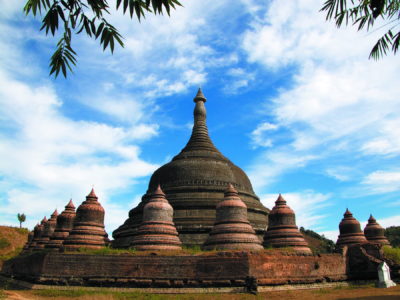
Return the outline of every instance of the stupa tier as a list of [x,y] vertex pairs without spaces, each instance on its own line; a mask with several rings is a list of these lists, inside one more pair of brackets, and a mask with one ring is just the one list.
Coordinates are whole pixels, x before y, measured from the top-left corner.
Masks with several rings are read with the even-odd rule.
[[[174,222],[183,245],[196,245],[201,246],[206,240],[215,222],[217,204],[223,197],[227,184],[232,183],[236,188],[240,197],[246,205],[248,210],[248,219],[261,241],[267,225],[268,209],[264,207],[254,192],[251,183],[244,171],[235,165],[215,147],[209,136],[206,121],[206,111],[205,104],[206,100],[200,88],[194,100],[195,104],[194,113],[194,123],[191,136],[186,146],[172,160],[155,171],[150,180],[148,191],[153,191],[160,184],[174,210]],[[144,195],[141,203],[129,212],[129,219],[113,232],[114,242],[113,247],[129,247],[136,230],[142,220],[143,207],[149,197]]]
[[135,250],[180,250],[182,244],[178,236],[178,233],[173,222],[173,208],[168,202],[159,185],[148,202],[145,205],[143,209],[143,220],[141,224],[138,228],[135,235],[132,240],[131,245]]
[[377,244],[382,245],[390,245],[390,244],[388,240],[384,234],[385,233],[385,229],[381,226],[371,214],[369,220],[368,218],[368,223],[364,229],[364,234],[369,243]]
[[311,254],[311,250],[308,245],[303,236],[298,229],[296,225],[295,214],[293,210],[288,206],[285,200],[280,193],[275,203],[275,205],[269,214],[269,225],[267,230],[265,234],[263,246],[267,247],[282,248],[289,247],[293,248],[295,251],[305,253]]
[[64,241],[63,245],[66,250],[76,250],[80,248],[85,248],[98,249],[105,246],[106,233],[104,229],[104,209],[98,201],[98,198],[92,188],[90,193],[86,198],[86,200],[77,209],[73,227],[68,237]]
[[224,199],[216,206],[216,222],[210,233],[210,234],[203,247],[204,250],[210,250],[214,249],[219,250],[259,250],[263,249],[260,240],[256,235],[254,230],[250,224],[247,217],[247,206],[240,198],[235,188],[230,183],[224,194]]
[[339,225],[339,230],[340,234],[336,244],[338,248],[342,248],[344,246],[348,246],[360,244],[367,243],[367,241],[363,232],[361,229],[360,224],[353,216],[351,212],[347,208],[342,220]]
[[71,199],[67,205],[65,206],[65,210],[57,217],[57,221],[55,230],[49,241],[46,245],[46,248],[53,249],[59,249],[64,241],[69,235],[73,227],[73,223],[76,215],[75,208],[73,204]]

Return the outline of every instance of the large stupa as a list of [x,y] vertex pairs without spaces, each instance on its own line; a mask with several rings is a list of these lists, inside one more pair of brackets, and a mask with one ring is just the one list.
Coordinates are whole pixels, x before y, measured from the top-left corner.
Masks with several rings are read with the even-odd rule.
[[[239,197],[243,200],[248,209],[248,218],[261,242],[268,222],[268,209],[264,207],[254,192],[250,181],[244,171],[235,165],[215,147],[209,136],[206,121],[205,98],[200,88],[195,98],[194,123],[191,136],[186,146],[172,160],[155,171],[150,180],[148,191],[154,191],[160,185],[174,210],[174,222],[182,242],[185,246],[202,245],[205,241],[215,222],[217,203],[224,199],[224,191],[230,182],[238,192]],[[142,221],[143,206],[147,203],[149,197],[147,192],[137,207],[133,208],[129,213],[129,218],[117,229],[113,233],[114,240],[113,247],[129,247],[136,230]]]

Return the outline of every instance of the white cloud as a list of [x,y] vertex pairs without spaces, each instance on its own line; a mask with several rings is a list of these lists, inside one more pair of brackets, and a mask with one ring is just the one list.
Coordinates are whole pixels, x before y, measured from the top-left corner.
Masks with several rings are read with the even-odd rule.
[[267,136],[268,132],[273,131],[278,129],[278,125],[267,122],[263,122],[258,125],[257,128],[252,131],[251,134],[252,141],[255,147],[259,146],[264,147],[271,147],[273,143],[271,138]]
[[[338,155],[359,157],[361,155],[399,155],[400,141],[396,134],[400,118],[400,87],[398,83],[399,58],[389,55],[378,62],[368,60],[369,51],[381,32],[374,32],[367,35],[352,28],[337,29],[333,24],[325,21],[325,14],[318,11],[322,4],[316,0],[291,1],[291,5],[282,5],[281,1],[274,1],[263,10],[257,9],[253,11],[255,17],[251,27],[244,33],[242,46],[247,55],[248,61],[262,65],[268,70],[276,71],[289,67],[294,68],[295,72],[292,83],[281,89],[273,99],[265,99],[269,106],[272,100],[272,108],[265,111],[276,120],[278,126],[285,129],[290,140],[274,146],[281,148],[285,157],[294,158],[307,158],[318,156],[327,159]],[[276,153],[275,149],[266,149],[259,159],[254,161],[252,178],[260,178],[267,184],[265,179],[292,169],[306,166],[308,159],[301,163],[294,159],[293,166],[286,167],[289,163],[283,163],[283,170],[274,171],[278,166],[273,163],[271,172],[271,160],[265,158]],[[347,179],[331,171],[327,173],[341,180]],[[271,145],[270,141],[263,139],[267,146]]]
[[[317,228],[325,227],[323,221],[326,216],[320,213],[321,208],[325,207],[330,205],[328,201],[331,195],[315,192],[311,190],[306,190],[300,192],[284,193],[282,194],[283,198],[287,201],[287,205],[295,212],[296,218],[296,225],[299,227],[303,227],[307,229],[312,229],[316,231],[319,229]],[[272,209],[278,196],[279,195],[273,194],[264,194],[266,195],[261,195],[260,199],[265,206]]]
[[[1,85],[0,90],[0,126],[2,130],[0,134],[0,156],[7,159],[0,160],[0,172],[3,177],[2,185],[12,187],[6,192],[1,211],[13,216],[22,210],[30,217],[31,225],[44,214],[48,214],[56,207],[62,210],[72,193],[78,206],[93,184],[103,205],[109,207],[107,225],[116,226],[115,217],[122,223],[124,216],[119,213],[127,209],[108,202],[114,193],[120,189],[124,189],[133,184],[136,179],[150,174],[158,166],[140,159],[140,148],[135,142],[139,139],[149,139],[157,134],[158,124],[146,124],[138,122],[127,127],[115,127],[99,122],[71,120],[61,113],[62,103],[52,88],[48,86],[32,86],[10,78],[7,74],[0,72]],[[145,114],[142,110],[138,109],[138,113]],[[117,211],[119,215],[112,215]]]
[[387,171],[379,170],[369,174],[363,179],[362,184],[366,185],[369,190],[374,193],[384,193],[396,191],[400,190],[400,171]]
[[253,185],[256,189],[260,189],[269,185],[273,183],[278,180],[279,176],[287,171],[306,166],[309,162],[313,160],[318,159],[318,155],[295,155],[286,150],[287,149],[278,148],[273,150],[266,152],[255,160],[250,167],[247,172],[250,178]]
[[336,167],[332,167],[325,170],[325,171],[327,175],[336,179],[340,181],[347,181],[351,180],[354,173],[354,171],[352,168],[345,166],[338,166]]

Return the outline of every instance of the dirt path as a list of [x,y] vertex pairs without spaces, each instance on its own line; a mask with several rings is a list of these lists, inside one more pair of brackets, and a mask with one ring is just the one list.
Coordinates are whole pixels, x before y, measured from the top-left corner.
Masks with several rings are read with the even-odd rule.
[[60,300],[123,300],[127,299],[144,300],[232,300],[258,300],[262,299],[275,300],[363,300],[400,300],[400,285],[387,289],[380,289],[372,287],[356,287],[332,288],[309,290],[296,290],[278,291],[264,292],[257,295],[243,294],[179,294],[171,295],[128,293],[107,293],[103,294],[99,293],[91,294],[76,295],[72,296],[72,290],[69,298],[69,292],[64,292],[57,295],[52,292],[46,295],[39,295],[38,291],[26,290],[21,291],[11,290],[4,291],[8,299],[13,300],[38,300],[42,299],[49,300],[53,299]]
[[20,295],[18,292],[14,291],[7,290],[3,292],[5,293],[7,297],[4,299],[11,300],[27,300],[38,299],[30,297],[28,298],[25,296]]

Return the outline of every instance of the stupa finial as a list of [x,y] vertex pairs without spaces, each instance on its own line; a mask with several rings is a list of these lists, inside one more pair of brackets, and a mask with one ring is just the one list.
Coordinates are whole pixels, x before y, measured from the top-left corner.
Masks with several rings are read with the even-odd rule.
[[206,102],[206,100],[205,96],[204,96],[202,91],[200,87],[199,87],[198,91],[193,101],[196,102],[201,101]]

